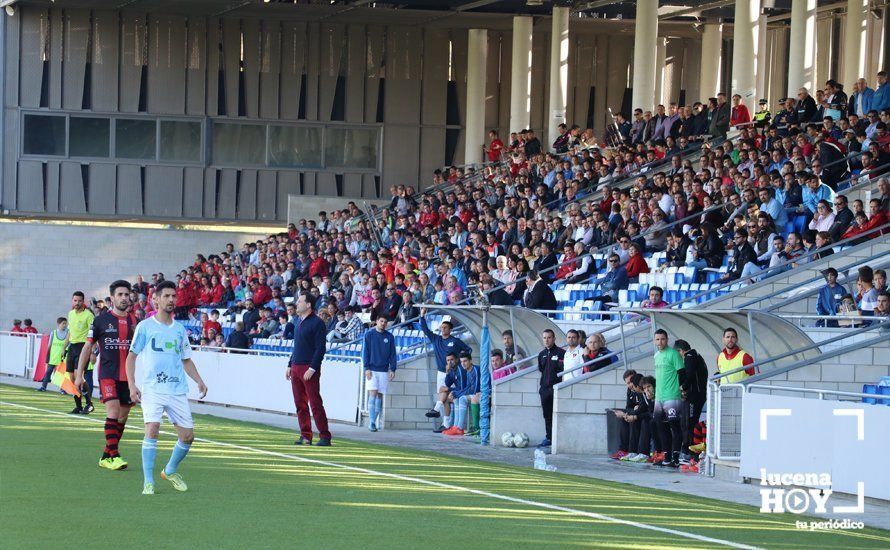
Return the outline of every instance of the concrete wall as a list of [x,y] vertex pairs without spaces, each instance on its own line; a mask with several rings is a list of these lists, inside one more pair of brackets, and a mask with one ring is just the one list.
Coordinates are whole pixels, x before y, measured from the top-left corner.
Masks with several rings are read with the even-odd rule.
[[607,439],[606,409],[624,407],[626,395],[625,387],[622,378],[623,368],[614,368],[605,372],[590,373],[566,383],[557,385],[554,404],[553,453],[592,454],[604,454],[607,450]]
[[546,433],[538,389],[540,380],[537,366],[529,367],[510,376],[496,381],[493,385],[491,420],[492,445],[500,445],[500,437],[505,432],[522,432],[527,433],[531,441],[538,441],[544,438]]
[[73,291],[81,290],[89,297],[107,297],[109,283],[117,279],[134,280],[139,273],[149,280],[152,273],[162,272],[169,278],[193,263],[196,254],[220,253],[230,241],[239,247],[241,243],[262,238],[263,235],[223,232],[125,228],[47,224],[32,222],[0,222],[0,326],[8,331],[13,318],[32,318],[39,330],[45,333],[55,327],[55,319],[70,311],[70,299]]
[[386,429],[432,429],[437,425],[423,415],[432,407],[435,390],[435,384],[436,378],[434,357],[430,354],[399,364],[394,380],[389,383],[389,393],[385,395],[383,416]]

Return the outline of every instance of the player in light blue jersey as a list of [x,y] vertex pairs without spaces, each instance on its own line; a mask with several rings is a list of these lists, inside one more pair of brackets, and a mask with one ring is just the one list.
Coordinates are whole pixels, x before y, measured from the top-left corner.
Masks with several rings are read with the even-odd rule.
[[[191,358],[191,350],[184,327],[173,319],[176,295],[176,285],[171,281],[164,281],[157,286],[154,296],[158,314],[139,323],[134,333],[126,363],[127,377],[132,401],[141,404],[145,425],[145,433],[142,448],[144,483],[143,495],[154,495],[153,471],[161,418],[165,411],[177,430],[178,439],[170,459],[160,476],[170,482],[177,491],[187,491],[187,485],[177,471],[179,465],[186,455],[194,439],[193,422],[188,400],[188,386],[186,374],[197,383],[201,398],[207,395],[207,389]],[[136,356],[142,356],[141,392],[136,383]]]

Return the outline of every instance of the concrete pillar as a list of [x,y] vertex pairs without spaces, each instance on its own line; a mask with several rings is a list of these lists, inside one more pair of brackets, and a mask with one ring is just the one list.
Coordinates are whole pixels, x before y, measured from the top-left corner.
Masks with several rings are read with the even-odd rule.
[[549,111],[545,118],[548,122],[548,148],[559,136],[557,126],[566,122],[566,110],[568,87],[569,20],[569,8],[563,7],[554,7],[552,13],[551,41],[550,46]]
[[760,5],[760,0],[739,0],[735,4],[733,35],[733,49],[731,83],[731,94],[739,94],[744,99],[746,104],[750,106],[756,94],[756,84],[755,71],[757,63],[757,51],[758,43],[757,36]]
[[847,12],[845,20],[843,54],[843,69],[841,82],[849,94],[853,83],[859,78],[868,76],[865,72],[866,22],[866,15],[868,0],[847,0]]
[[486,138],[485,119],[485,100],[486,78],[487,48],[488,38],[486,29],[470,29],[468,34],[467,95],[467,101],[465,131],[465,164],[472,164],[483,162],[483,147]]
[[525,16],[515,16],[513,22],[511,81],[511,89],[510,132],[530,128],[530,97],[531,75],[533,18]]
[[644,110],[652,110],[655,101],[656,83],[656,60],[658,32],[658,0],[639,0],[636,4],[635,34],[634,39],[632,108],[640,108]]
[[790,31],[788,82],[787,94],[792,97],[796,97],[796,91],[802,87],[806,87],[812,94],[815,87],[816,10],[817,6],[817,0],[792,0]]
[[[767,53],[767,15],[761,14],[758,19],[757,40],[757,65],[755,71],[756,86],[757,94],[756,92],[757,100],[767,97],[768,89],[768,78],[770,71],[770,59]],[[756,104],[748,106],[752,111],[757,108]]]
[[699,100],[705,101],[709,98],[717,96],[720,74],[722,63],[721,57],[722,47],[722,24],[718,22],[710,22],[704,24],[702,39],[700,70],[700,98],[691,98],[693,102]]
[[655,104],[663,103],[666,107],[669,102],[666,98],[669,94],[669,86],[666,82],[668,70],[666,66],[667,52],[666,38],[660,37],[656,38],[655,61],[655,67],[656,71],[655,78],[655,87],[653,96]]

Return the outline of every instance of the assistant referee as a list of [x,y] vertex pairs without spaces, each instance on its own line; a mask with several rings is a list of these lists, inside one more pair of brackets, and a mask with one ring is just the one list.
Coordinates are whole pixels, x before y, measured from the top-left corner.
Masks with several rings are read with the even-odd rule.
[[[79,357],[87,339],[89,331],[94,319],[93,313],[85,307],[85,294],[81,291],[75,291],[72,296],[72,307],[67,316],[69,332],[66,365],[66,371],[70,379],[74,384]],[[75,407],[70,414],[88,414],[93,411],[92,396],[89,391],[83,391],[88,386],[84,384],[79,390],[86,396],[86,408],[83,407],[82,397],[78,395],[74,396]]]

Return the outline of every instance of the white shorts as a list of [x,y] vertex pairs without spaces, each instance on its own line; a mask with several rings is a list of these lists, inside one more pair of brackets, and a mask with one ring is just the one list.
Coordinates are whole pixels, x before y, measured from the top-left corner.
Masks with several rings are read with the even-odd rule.
[[438,399],[440,389],[445,386],[446,373],[440,372],[437,370],[436,386],[434,394],[434,399]]
[[371,378],[366,381],[366,390],[369,391],[373,390],[385,395],[388,393],[388,383],[389,381],[388,372],[369,371],[371,372]]
[[170,421],[175,425],[182,428],[192,428],[194,426],[187,395],[175,395],[152,393],[147,392],[142,394],[141,406],[145,423],[161,422],[163,413],[166,413]]

